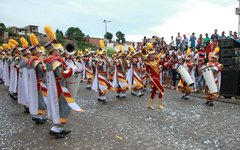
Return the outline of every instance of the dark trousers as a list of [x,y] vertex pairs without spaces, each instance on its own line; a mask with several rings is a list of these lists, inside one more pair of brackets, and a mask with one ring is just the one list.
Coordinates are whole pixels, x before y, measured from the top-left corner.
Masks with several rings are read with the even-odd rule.
[[172,76],[173,86],[175,87],[176,86],[177,78],[177,74],[178,74],[176,70],[174,68],[172,71]]

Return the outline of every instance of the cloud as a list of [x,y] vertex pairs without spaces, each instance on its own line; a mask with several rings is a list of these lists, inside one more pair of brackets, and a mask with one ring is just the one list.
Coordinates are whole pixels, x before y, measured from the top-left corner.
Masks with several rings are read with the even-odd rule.
[[[224,30],[227,35],[229,30],[237,30],[238,17],[235,15],[235,11],[234,6],[237,6],[235,5],[226,5],[228,6],[220,5],[210,5],[212,4],[206,1],[202,1],[198,5],[194,5],[193,6],[194,2],[189,0],[184,7],[186,8],[186,11],[182,12],[178,14],[174,17],[170,18],[162,24],[157,26],[154,26],[149,28],[151,31],[152,35],[157,35],[160,37],[165,37],[165,38],[169,43],[170,41],[170,37],[172,36],[176,36],[178,32],[181,32],[182,36],[183,34],[190,35],[193,31],[197,37],[202,33],[203,35],[206,33],[212,34],[214,30],[214,29],[218,29],[219,33]],[[138,40],[140,39],[135,39]]]
[[[238,2],[234,0],[166,0],[162,1],[158,0],[131,0],[133,1],[125,0],[73,0],[69,1],[65,0],[27,0],[23,1],[15,0],[2,0],[1,6],[0,20],[7,26],[25,26],[29,24],[39,25],[39,28],[42,33],[44,25],[50,25],[55,29],[59,29],[65,32],[68,27],[78,27],[87,35],[99,37],[103,37],[105,30],[103,19],[112,20],[108,25],[108,31],[114,34],[118,31],[125,33],[127,40],[141,40],[143,35],[152,35],[157,34],[160,36],[168,36],[171,34],[175,35],[177,31],[186,32],[190,32],[194,31],[199,32],[212,32],[214,27],[225,28],[227,29],[235,26],[236,17],[234,12]],[[221,19],[226,21],[221,21]]]

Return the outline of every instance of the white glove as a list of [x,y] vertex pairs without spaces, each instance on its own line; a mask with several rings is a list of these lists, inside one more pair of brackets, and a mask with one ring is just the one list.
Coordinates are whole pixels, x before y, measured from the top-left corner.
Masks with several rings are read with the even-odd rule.
[[75,72],[76,72],[78,68],[75,66],[71,66],[71,67],[73,71],[72,75],[73,74],[75,74]]

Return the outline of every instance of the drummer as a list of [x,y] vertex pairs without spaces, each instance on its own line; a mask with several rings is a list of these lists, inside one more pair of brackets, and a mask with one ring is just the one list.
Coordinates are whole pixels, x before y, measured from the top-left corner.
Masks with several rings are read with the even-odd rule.
[[206,103],[208,106],[214,106],[213,102],[214,102],[219,95],[218,92],[219,94],[220,88],[220,83],[221,79],[220,72],[222,71],[223,67],[223,65],[218,62],[218,54],[219,50],[218,49],[220,48],[215,48],[215,51],[211,54],[211,58],[207,64],[207,67],[211,67],[212,69],[213,74],[215,83],[217,87],[218,90],[217,94],[215,91],[215,93],[211,93],[211,92],[207,86],[205,86],[205,88],[204,93],[207,95],[206,100],[207,100]]
[[[188,100],[190,95],[191,89],[188,84],[184,81],[182,77],[181,78],[178,85],[178,90],[181,91],[182,91],[183,95],[181,98],[182,99]],[[191,56],[189,55],[185,58],[185,62],[184,63],[180,61],[180,64],[184,64],[183,65],[188,71],[190,75],[190,71],[191,73],[193,68],[193,63],[191,61]]]

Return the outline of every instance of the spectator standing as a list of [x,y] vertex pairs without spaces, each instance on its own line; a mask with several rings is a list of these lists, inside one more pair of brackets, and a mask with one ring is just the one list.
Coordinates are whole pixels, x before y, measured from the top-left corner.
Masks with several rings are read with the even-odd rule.
[[219,36],[219,40],[222,40],[228,38],[225,36],[225,32],[223,31],[221,36]]
[[206,47],[208,40],[210,42],[211,39],[208,37],[208,33],[205,34],[206,37],[205,37],[203,42],[204,46],[205,47]]
[[233,37],[232,31],[229,31],[229,37],[228,35],[227,39],[232,39]]
[[190,44],[193,50],[195,50],[195,46],[196,40],[195,33],[192,33],[191,37],[190,35]]
[[183,45],[186,50],[188,47],[188,43],[189,41],[185,34],[183,36],[183,44],[185,45]]
[[145,35],[143,41],[143,46],[146,46],[147,40]]
[[200,34],[198,39],[197,42],[197,48],[198,50],[201,46],[203,42],[203,39],[202,34]]
[[174,47],[175,46],[174,37],[172,35],[171,38],[170,47]]
[[211,40],[214,41],[214,39],[218,40],[219,39],[219,35],[217,33],[218,30],[216,28],[214,31],[214,34],[211,35]]
[[167,48],[167,45],[165,41],[164,42],[164,37],[162,37],[160,43],[160,48],[165,49]]
[[234,32],[233,38],[236,39],[238,39],[237,32]]
[[[179,46],[181,46],[182,38],[180,34],[180,32],[178,32],[178,36],[176,38],[176,44],[177,48]],[[181,48],[180,47],[180,49],[181,49]]]

